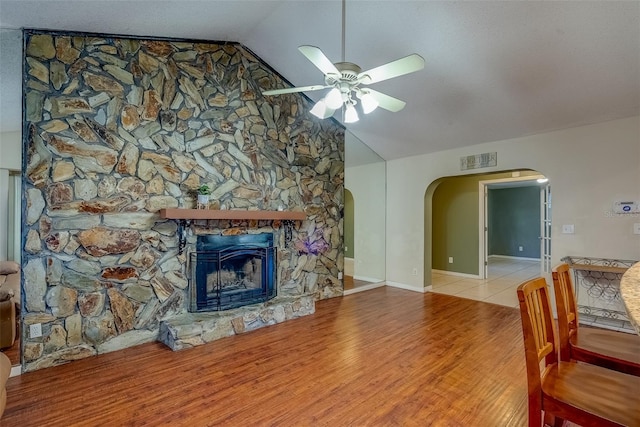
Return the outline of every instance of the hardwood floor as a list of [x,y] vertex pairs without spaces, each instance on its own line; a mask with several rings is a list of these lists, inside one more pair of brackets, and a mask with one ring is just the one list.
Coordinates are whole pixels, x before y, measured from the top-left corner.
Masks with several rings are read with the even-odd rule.
[[221,340],[192,349],[174,352],[160,344],[152,343],[10,378],[8,384],[8,405],[0,426],[137,425],[252,426],[526,426],[526,377],[521,328],[517,309],[433,293],[420,294],[388,287],[384,287],[340,298],[319,301],[314,315]]

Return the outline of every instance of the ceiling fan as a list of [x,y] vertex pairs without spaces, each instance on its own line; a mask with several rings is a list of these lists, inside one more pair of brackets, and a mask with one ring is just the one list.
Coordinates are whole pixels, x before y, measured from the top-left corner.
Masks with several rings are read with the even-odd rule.
[[425,62],[421,56],[415,53],[363,72],[357,64],[344,61],[345,31],[345,1],[343,0],[342,7],[342,62],[332,63],[318,47],[307,45],[299,46],[298,50],[324,74],[325,84],[264,91],[262,95],[277,95],[301,92],[313,91],[331,88],[324,98],[316,103],[310,112],[320,118],[324,119],[332,116],[336,110],[344,106],[344,123],[352,123],[359,120],[355,106],[358,98],[361,102],[362,110],[366,115],[379,107],[394,112],[402,110],[406,104],[404,101],[363,86],[367,86],[381,81],[418,71],[424,68]]

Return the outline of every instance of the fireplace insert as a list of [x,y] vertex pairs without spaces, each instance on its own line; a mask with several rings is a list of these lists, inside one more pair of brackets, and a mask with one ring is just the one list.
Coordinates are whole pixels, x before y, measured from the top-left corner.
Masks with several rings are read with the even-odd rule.
[[266,301],[276,296],[276,249],[273,244],[273,234],[263,233],[230,236],[218,235],[201,235],[197,237],[196,250],[190,253],[190,280],[189,284],[190,304],[190,311],[195,312],[226,310]]

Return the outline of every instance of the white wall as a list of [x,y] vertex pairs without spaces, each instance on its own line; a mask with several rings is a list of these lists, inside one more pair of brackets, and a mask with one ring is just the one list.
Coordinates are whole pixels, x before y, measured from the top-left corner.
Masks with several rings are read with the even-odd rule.
[[385,164],[382,160],[378,162],[356,167],[349,167],[345,169],[345,187],[352,193],[354,201],[354,278],[369,281],[383,281],[385,277],[385,196],[386,187],[385,180]]
[[[463,174],[460,170],[460,157],[488,152],[498,152],[498,166],[470,171],[464,173],[481,173],[517,169],[533,169],[549,177],[552,190],[552,264],[557,264],[562,257],[569,255],[640,260],[640,235],[633,235],[633,223],[640,223],[640,215],[616,215],[611,213],[613,202],[623,200],[640,200],[640,116],[618,120],[508,140],[481,144],[470,147],[387,161],[387,280],[419,290],[430,284],[430,273],[425,276],[424,255],[424,195],[429,184],[438,178]],[[561,224],[575,224],[575,235],[561,234]],[[418,268],[418,276],[411,275],[413,268]]]
[[0,132],[0,169],[21,170],[22,147],[21,140],[21,132]]
[[0,134],[0,260],[6,260],[8,256],[7,252],[9,210],[9,170],[21,171],[21,150],[21,132],[5,132]]

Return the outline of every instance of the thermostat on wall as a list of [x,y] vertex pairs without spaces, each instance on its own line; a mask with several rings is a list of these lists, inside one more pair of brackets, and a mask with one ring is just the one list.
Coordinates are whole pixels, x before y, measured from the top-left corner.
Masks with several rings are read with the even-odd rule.
[[638,202],[634,201],[619,201],[614,203],[613,209],[615,213],[625,214],[626,213],[635,213],[640,212],[640,207]]

